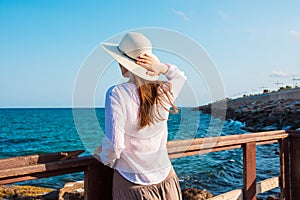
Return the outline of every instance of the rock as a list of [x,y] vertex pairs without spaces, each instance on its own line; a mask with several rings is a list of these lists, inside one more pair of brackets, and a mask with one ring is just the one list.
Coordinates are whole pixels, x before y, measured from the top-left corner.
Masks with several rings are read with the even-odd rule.
[[200,190],[196,188],[184,188],[182,194],[183,192],[183,200],[205,200],[210,198],[214,196],[208,191],[204,189],[205,190]]
[[63,188],[60,189],[59,194],[58,200],[83,200],[84,198],[84,183],[83,181],[79,181],[77,182],[70,182],[65,184]]
[[1,186],[0,189],[0,200],[10,199],[19,200],[83,200],[84,198],[84,182],[82,181],[77,181],[79,182],[74,182],[66,183],[63,188],[62,187],[59,191],[57,190],[47,188],[31,186]]
[[5,185],[0,187],[0,200],[1,198],[14,199],[20,199],[24,200],[31,199],[46,199],[42,196],[54,191],[54,189],[46,188],[42,187],[30,186],[26,186],[8,185],[10,186]]

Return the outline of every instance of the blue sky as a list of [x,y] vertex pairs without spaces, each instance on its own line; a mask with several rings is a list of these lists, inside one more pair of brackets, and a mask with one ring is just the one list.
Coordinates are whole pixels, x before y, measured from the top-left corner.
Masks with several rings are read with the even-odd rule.
[[[0,107],[71,107],[74,82],[80,67],[91,51],[102,41],[106,40],[113,35],[128,30],[146,27],[157,27],[166,28],[181,32],[194,40],[204,48],[215,64],[222,78],[225,91],[225,97],[233,97],[247,93],[260,93],[263,87],[270,89],[277,89],[276,81],[285,85],[296,83],[300,86],[300,81],[292,82],[293,77],[300,79],[300,1],[281,1],[277,0],[253,1],[214,0],[206,1],[192,0],[188,1],[168,0],[136,1],[56,0],[0,0]],[[209,102],[209,98],[197,93],[200,104]],[[104,91],[98,91],[99,98],[97,105],[102,105]],[[192,87],[197,87],[196,80],[191,80]]]

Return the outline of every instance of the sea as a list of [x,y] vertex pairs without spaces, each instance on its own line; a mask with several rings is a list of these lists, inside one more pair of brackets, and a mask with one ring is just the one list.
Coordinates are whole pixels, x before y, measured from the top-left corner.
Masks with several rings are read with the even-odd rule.
[[[61,108],[12,108],[8,109],[0,109],[0,159],[26,155],[41,154],[82,149],[86,151],[80,156],[91,155],[94,149],[101,144],[104,134],[104,108],[83,109]],[[243,182],[243,161],[241,149],[235,149],[216,152],[211,152],[204,154],[179,158],[171,160],[175,170],[179,178],[182,189],[191,187],[208,190],[214,195],[218,195],[235,189],[242,188]],[[170,114],[168,121],[168,125],[169,133],[168,140],[188,139],[215,136],[221,136],[237,134],[248,134],[243,129],[244,124],[239,122],[230,120],[224,121],[214,118],[210,115],[204,114],[199,111],[194,111],[191,107],[180,108],[179,114]],[[276,176],[280,175],[279,149],[278,144],[269,144],[257,146],[257,181],[259,181]],[[55,188],[61,188],[65,183],[75,181],[83,180],[83,172],[17,183],[23,185],[31,185]],[[276,195],[281,191],[277,188],[258,196],[264,197],[271,195]]]

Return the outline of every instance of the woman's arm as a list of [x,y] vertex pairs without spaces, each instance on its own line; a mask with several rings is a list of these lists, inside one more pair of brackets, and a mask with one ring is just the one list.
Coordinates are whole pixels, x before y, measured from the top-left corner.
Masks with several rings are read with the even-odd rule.
[[148,75],[155,76],[162,74],[164,74],[172,86],[172,90],[174,99],[176,99],[182,88],[183,87],[186,80],[186,75],[185,77],[184,72],[180,71],[175,65],[171,65],[162,63],[159,60],[155,55],[151,54],[143,54],[145,55],[141,55],[137,60],[137,63],[148,70],[147,73]]
[[116,160],[120,158],[120,154],[125,147],[124,142],[124,128],[125,124],[123,104],[121,97],[114,91],[114,87],[111,87],[106,94],[105,109],[105,136],[102,145],[101,150],[98,154],[102,163],[110,167],[114,166]]

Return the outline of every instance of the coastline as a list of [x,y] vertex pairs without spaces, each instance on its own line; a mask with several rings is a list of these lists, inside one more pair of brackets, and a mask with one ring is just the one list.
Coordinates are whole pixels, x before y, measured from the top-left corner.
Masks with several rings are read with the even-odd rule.
[[[285,90],[281,91],[258,95],[226,100],[226,104],[227,106],[225,120],[229,120],[238,121],[246,125],[242,128],[249,132],[269,131],[274,130],[300,130],[300,88],[295,88],[293,89]],[[193,110],[197,110],[201,111],[206,114],[212,114],[212,104],[208,104],[194,108]],[[217,107],[218,102],[216,102],[213,109],[222,109]]]

